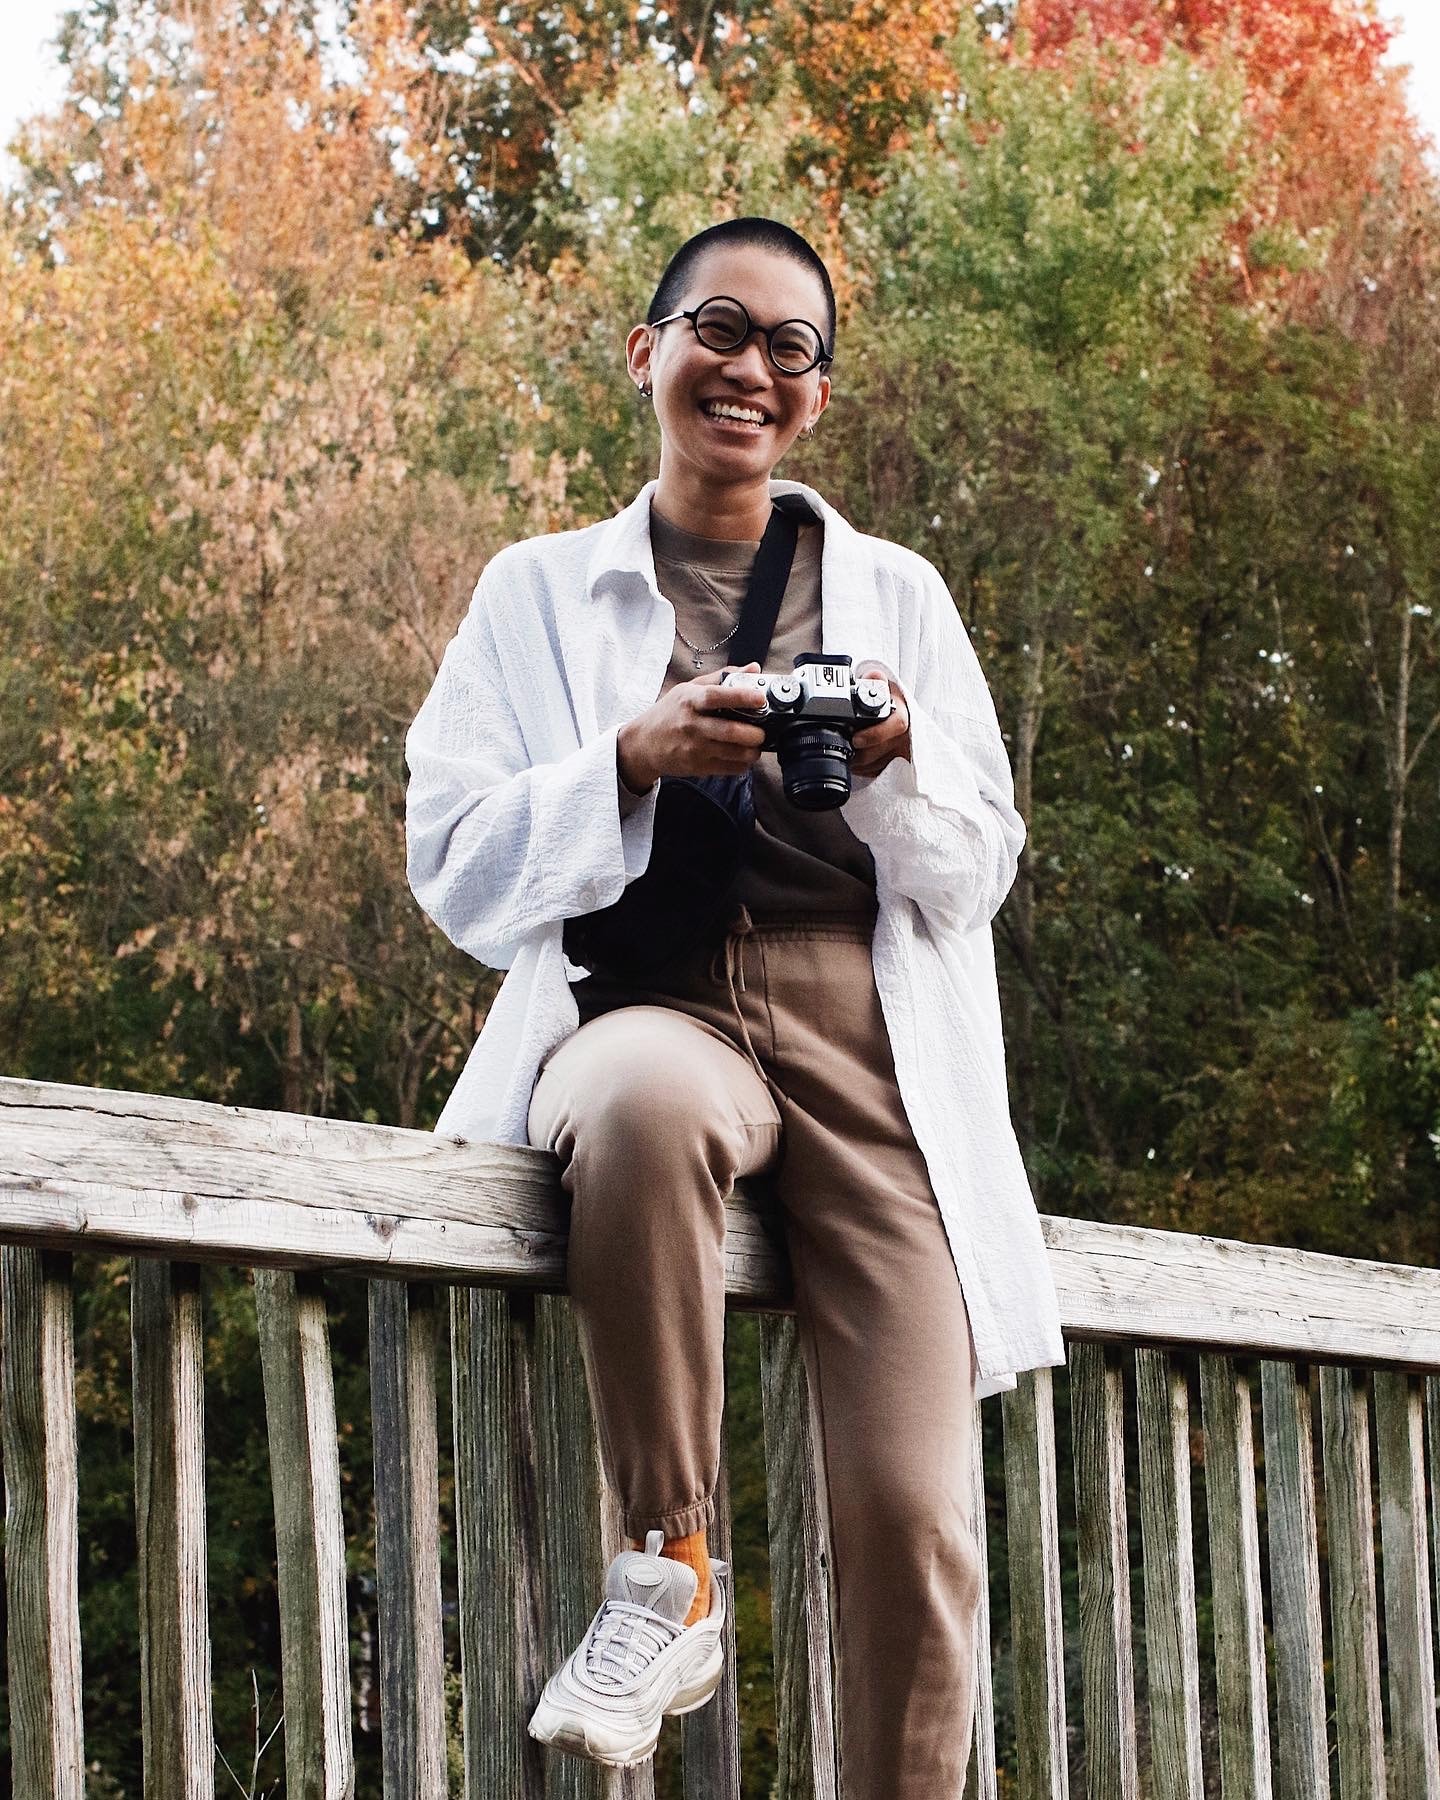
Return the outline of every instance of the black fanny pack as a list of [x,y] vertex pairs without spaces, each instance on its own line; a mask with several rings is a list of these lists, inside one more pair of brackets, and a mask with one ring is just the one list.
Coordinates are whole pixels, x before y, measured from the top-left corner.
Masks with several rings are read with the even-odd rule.
[[[754,826],[753,771],[735,776],[661,776],[655,811],[651,855],[645,871],[628,884],[618,900],[603,909],[564,920],[563,945],[566,957],[595,973],[624,980],[642,980],[679,958],[718,942],[729,917],[731,899],[745,864]],[[756,555],[730,658],[737,667],[754,660],[764,667],[796,549],[799,521],[815,516],[802,496],[779,496]]]

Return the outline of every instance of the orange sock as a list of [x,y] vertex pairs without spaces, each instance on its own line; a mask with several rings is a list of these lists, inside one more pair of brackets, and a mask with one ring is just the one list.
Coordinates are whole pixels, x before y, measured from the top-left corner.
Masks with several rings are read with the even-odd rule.
[[[697,1588],[694,1600],[683,1622],[687,1627],[708,1615],[710,1602],[710,1568],[706,1531],[702,1529],[690,1535],[665,1540],[661,1554],[691,1567],[697,1575]],[[644,1542],[630,1537],[627,1544],[631,1549],[643,1550]]]

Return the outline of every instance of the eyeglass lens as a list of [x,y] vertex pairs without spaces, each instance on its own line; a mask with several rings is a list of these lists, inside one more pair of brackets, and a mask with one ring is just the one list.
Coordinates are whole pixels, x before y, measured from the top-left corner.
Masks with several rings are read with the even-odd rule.
[[[697,334],[703,343],[715,350],[731,350],[742,344],[754,328],[747,312],[739,303],[725,298],[707,301],[698,309],[694,322]],[[770,353],[778,368],[791,372],[805,372],[823,356],[823,342],[815,328],[802,320],[782,322],[770,335]]]

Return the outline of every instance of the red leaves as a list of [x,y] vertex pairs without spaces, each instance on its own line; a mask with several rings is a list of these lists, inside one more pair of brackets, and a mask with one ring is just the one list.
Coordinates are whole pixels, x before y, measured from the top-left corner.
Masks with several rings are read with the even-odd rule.
[[1171,42],[1199,55],[1213,55],[1230,39],[1239,49],[1258,88],[1294,90],[1319,70],[1330,80],[1368,86],[1376,81],[1394,29],[1376,16],[1370,0],[1223,0],[1140,0],[1020,0],[1015,28],[1028,34],[1030,56],[1043,62],[1062,52],[1074,36],[1088,27],[1098,38],[1127,38],[1136,50],[1157,58]]
[[[1406,111],[1398,73],[1383,61],[1395,31],[1377,15],[1375,0],[1162,0],[1020,0],[1015,23],[1017,50],[1038,65],[1063,65],[1078,39],[1098,39],[1139,60],[1159,60],[1172,46],[1215,66],[1239,65],[1244,75],[1249,115],[1266,156],[1262,157],[1247,239],[1259,226],[1288,225],[1303,233],[1328,227],[1358,258],[1366,205],[1381,189],[1411,187],[1419,155],[1415,126]],[[1241,263],[1247,293],[1252,291],[1242,248]]]

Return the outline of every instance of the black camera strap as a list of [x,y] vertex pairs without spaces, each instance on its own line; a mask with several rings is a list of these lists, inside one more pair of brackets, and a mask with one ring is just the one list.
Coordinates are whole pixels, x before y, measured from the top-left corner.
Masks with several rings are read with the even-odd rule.
[[772,514],[755,556],[737,630],[731,642],[729,661],[738,668],[753,660],[764,667],[796,552],[800,519],[815,516],[801,495],[783,495],[774,500]]
[[[570,960],[626,981],[643,981],[670,963],[711,944],[724,929],[731,897],[744,866],[755,821],[751,769],[739,776],[661,776],[648,866],[609,906],[564,920],[563,945]],[[802,495],[786,494],[774,498],[772,514],[756,553],[730,657],[736,666],[755,660],[763,668],[797,548],[800,521],[817,517]]]

